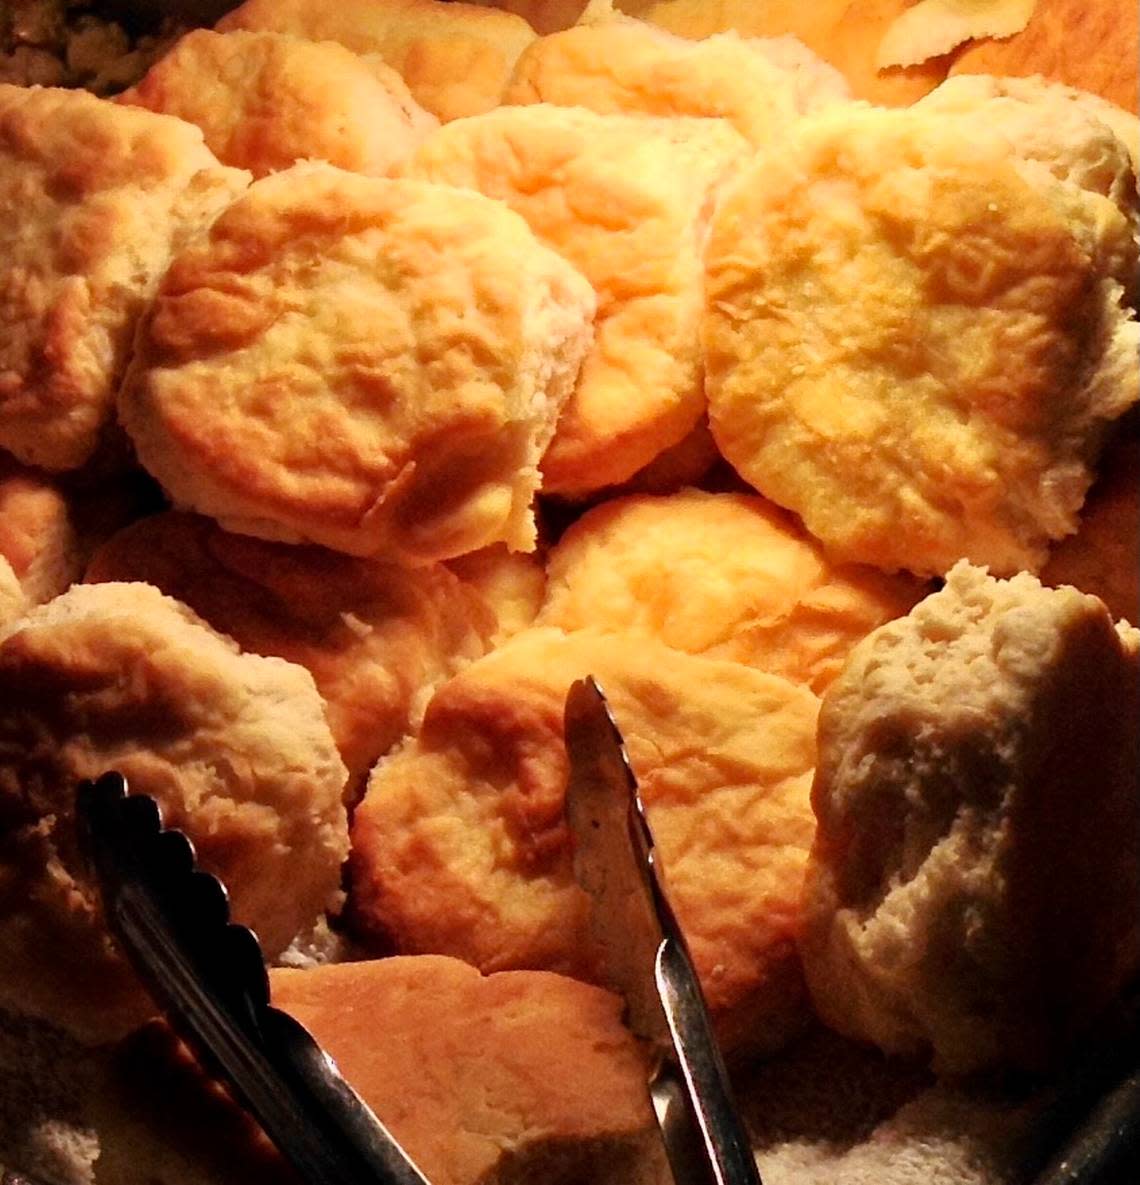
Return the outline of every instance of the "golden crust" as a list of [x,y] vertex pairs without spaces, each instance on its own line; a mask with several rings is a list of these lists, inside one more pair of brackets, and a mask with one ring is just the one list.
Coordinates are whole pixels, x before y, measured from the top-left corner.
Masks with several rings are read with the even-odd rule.
[[354,820],[351,899],[357,924],[407,953],[444,953],[461,957],[487,971],[534,966],[596,980],[601,973],[598,951],[589,933],[587,896],[573,883],[563,806],[567,768],[562,736],[563,699],[572,680],[593,672],[606,688],[641,784],[675,906],[723,1040],[734,1048],[773,1048],[788,1038],[802,1019],[802,995],[794,952],[796,905],[813,824],[807,798],[818,700],[805,689],[740,665],[685,655],[648,639],[620,640],[605,632],[532,629],[468,668],[435,692],[417,739],[378,764]]
[[119,1036],[153,1013],[153,1006],[113,948],[99,918],[97,893],[78,854],[72,808],[76,783],[115,768],[162,805],[166,822],[191,836],[202,867],[222,877],[229,889],[235,920],[254,927],[271,958],[336,902],[348,835],[341,797],[345,776],[309,672],[281,660],[244,654],[182,606],[145,584],[81,585],[18,619],[0,638],[0,810],[5,824],[0,839],[0,941],[6,954],[0,986],[4,1007],[50,1019],[89,1041]]
[[588,512],[565,534],[548,561],[548,594],[537,623],[572,630],[593,626],[627,634],[653,637],[681,651],[744,663],[808,686],[819,695],[838,673],[851,647],[876,627],[907,612],[924,594],[920,582],[857,565],[841,567],[829,564],[818,547],[778,508],[756,496],[688,490],[670,496],[618,498]]
[[205,518],[173,512],[147,518],[115,535],[94,554],[85,577],[88,582],[144,582],[179,600],[250,653],[282,657],[309,670],[324,701],[330,729],[349,772],[348,796],[356,794],[373,763],[414,727],[428,689],[485,651],[495,621],[485,605],[442,566],[409,569],[357,559],[314,547],[296,547],[229,534]]
[[[270,977],[274,1004],[299,1020],[333,1058],[347,1079],[435,1185],[474,1185],[491,1180],[649,1181],[651,1167],[637,1162],[658,1140],[646,1089],[648,1059],[621,1021],[621,999],[595,987],[542,971],[504,972],[486,977],[461,961],[432,955],[326,966],[307,971],[275,970]],[[392,1039],[377,1045],[376,1033],[388,1033]]]
[[419,104],[443,121],[481,113],[497,105],[516,58],[536,36],[525,20],[512,14],[463,3],[443,3],[438,0],[341,0],[336,4],[321,0],[248,0],[217,23],[217,30],[264,30],[289,33],[315,40],[335,40],[358,54],[377,54],[400,74]]
[[67,499],[57,484],[41,472],[25,468],[0,456],[0,556],[6,559],[26,598],[28,605],[43,603],[66,590],[82,571],[82,554]]
[[711,427],[725,457],[759,491],[801,515],[806,527],[838,557],[927,574],[940,574],[963,556],[1007,574],[1043,563],[1047,541],[1072,531],[1105,426],[1137,400],[1136,323],[1121,305],[1122,283],[1136,261],[1130,221],[1111,200],[1060,181],[1036,162],[1018,163],[1001,135],[938,113],[869,110],[804,118],[783,152],[764,156],[745,172],[718,210],[707,255],[708,305],[705,330]]
[[304,165],[259,181],[171,266],[138,339],[136,358],[120,401],[120,414],[144,464],[183,506],[202,511],[241,533],[315,542],[356,555],[392,554],[414,564],[447,558],[500,541],[525,551],[535,544],[531,500],[538,482],[537,464],[589,343],[594,292],[573,268],[537,242],[517,215],[479,195],[416,182],[363,178],[328,166]]
[[492,647],[500,645],[510,637],[533,624],[545,596],[546,576],[542,560],[537,554],[510,552],[504,545],[496,545],[449,561],[447,566],[493,615],[496,625],[491,640]]
[[1135,114],[1138,110],[1138,64],[1135,50],[1140,36],[1137,5],[1131,0],[1037,0],[1027,28],[1008,39],[976,41],[955,56],[949,74],[970,73],[1023,76],[1040,75],[1098,95]]
[[819,761],[812,797],[819,824],[805,891],[801,948],[814,1003],[830,1026],[894,1052],[933,1051],[936,1070],[961,1074],[1008,1065],[1040,1070],[1068,1046],[1113,999],[1140,966],[1140,816],[1136,808],[1140,674],[1140,630],[1114,626],[1102,603],[1072,589],[1046,590],[1026,572],[1002,583],[963,562],[950,571],[946,588],[923,601],[908,617],[884,626],[858,647],[825,698],[819,724]]
[[281,34],[236,31],[227,35],[198,29],[184,36],[119,102],[182,118],[202,129],[206,144],[224,164],[249,170],[256,178],[286,168],[300,160],[316,158],[355,172],[378,176],[388,175],[439,122],[413,99],[399,75],[381,62],[364,60],[335,42],[312,42]]
[[1098,479],[1083,508],[1076,533],[1063,541],[1054,549],[1041,573],[1041,581],[1049,586],[1070,585],[1102,599],[1114,618],[1140,623],[1140,568],[1137,551],[1140,540],[1140,441],[1130,440],[1118,444],[1105,454]]
[[626,480],[665,449],[682,440],[698,423],[705,408],[698,337],[702,297],[701,252],[711,190],[748,146],[721,120],[650,120],[629,116],[604,116],[583,110],[540,105],[504,108],[444,127],[420,147],[405,169],[409,176],[474,189],[505,202],[524,218],[540,240],[563,255],[590,280],[598,294],[596,340],[542,463],[543,491],[578,496]]
[[637,21],[579,26],[536,41],[522,54],[503,96],[504,103],[579,106],[601,113],[724,118],[753,145],[769,144],[799,115],[848,98],[849,91],[840,74],[793,39],[747,40],[730,33],[697,42],[688,41]]
[[81,92],[0,85],[0,294],[0,445],[26,463],[54,470],[78,468],[93,454],[112,412],[114,392],[125,365],[136,320],[178,241],[211,217],[246,184],[247,175],[221,167],[203,143],[200,131],[177,120],[117,106]]

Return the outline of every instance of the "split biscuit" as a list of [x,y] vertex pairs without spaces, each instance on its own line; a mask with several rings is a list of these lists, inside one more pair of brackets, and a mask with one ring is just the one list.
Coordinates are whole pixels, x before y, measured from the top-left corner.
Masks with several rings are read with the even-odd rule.
[[728,32],[695,43],[638,21],[621,20],[583,25],[538,40],[522,53],[502,100],[509,104],[547,103],[588,108],[599,113],[724,118],[753,145],[768,145],[802,114],[849,98],[849,90],[841,75],[793,38],[745,39]]
[[248,0],[217,22],[218,31],[259,30],[293,34],[316,41],[332,40],[359,54],[375,54],[399,73],[419,104],[444,122],[486,111],[497,105],[514,63],[536,34],[524,19],[513,14],[464,3],[444,3],[439,0],[301,0]]
[[606,690],[638,776],[675,910],[690,946],[720,1038],[735,1050],[773,1049],[788,1039],[804,1019],[802,986],[794,949],[798,901],[813,824],[808,799],[818,701],[808,690],[741,665],[682,654],[654,641],[591,631],[531,629],[469,667],[435,692],[417,738],[378,763],[352,825],[350,915],[360,934],[404,953],[441,953],[463,958],[486,972],[514,968],[548,969],[604,983],[601,952],[590,930],[588,897],[574,882],[563,805],[568,767],[562,725],[566,692],[574,680],[593,673]]
[[1035,0],[1032,17],[1023,31],[1009,38],[977,40],[956,55],[950,67],[950,74],[973,73],[1020,76],[1038,75],[1096,94],[1136,115],[1138,108],[1138,64],[1135,49],[1140,37],[1137,5],[1131,0]]
[[[487,976],[458,960],[433,955],[331,965],[307,971],[276,969],[270,974],[273,1003],[304,1024],[433,1185],[484,1185],[491,1182],[581,1182],[643,1185],[668,1180],[646,1087],[650,1058],[621,1022],[622,1000],[598,988],[542,971],[509,971]],[[391,1040],[377,1044],[376,1033],[391,1034]]]
[[223,163],[248,170],[257,178],[307,159],[320,159],[351,171],[377,176],[389,174],[439,122],[416,103],[400,76],[380,60],[359,57],[335,42],[314,42],[281,34],[237,31],[225,35],[202,29],[184,35],[119,102],[178,117],[202,128],[206,144]]
[[101,920],[97,889],[80,854],[73,817],[77,782],[117,769],[136,791],[155,797],[168,825],[182,830],[193,840],[201,866],[228,885],[234,920],[253,927],[271,959],[338,902],[340,866],[347,850],[347,825],[341,798],[346,772],[330,735],[319,696],[307,671],[280,659],[241,654],[233,641],[216,633],[183,606],[143,583],[76,586],[47,605],[33,609],[0,634],[0,867],[0,1004],[14,1011],[40,1016],[88,1041],[112,1040],[151,1016],[155,1008],[112,944]]
[[1112,200],[1054,177],[1047,167],[1012,155],[1007,139],[971,121],[931,112],[866,109],[804,117],[780,153],[763,154],[739,176],[715,216],[709,248],[705,339],[711,428],[726,459],[759,491],[795,513],[836,558],[937,576],[963,556],[1003,574],[1040,567],[1050,541],[1072,532],[1107,426],[1136,402],[1140,390],[1137,323],[1121,301],[1137,261],[1131,221]]
[[352,558],[317,547],[295,547],[227,533],[207,518],[172,512],[146,518],[115,535],[94,554],[85,577],[88,582],[133,581],[149,583],[188,606],[219,632],[229,635],[247,652],[284,658],[309,670],[324,701],[330,729],[349,772],[348,795],[353,799],[374,762],[415,726],[430,688],[485,651],[497,620],[482,598],[441,565],[412,569]]
[[1140,441],[1133,439],[1119,442],[1106,452],[1098,478],[1082,510],[1077,531],[1054,548],[1041,572],[1041,581],[1049,586],[1070,585],[1103,601],[1114,618],[1140,624]]
[[822,692],[838,673],[851,647],[878,626],[909,611],[924,593],[920,582],[858,565],[832,566],[819,547],[778,508],[756,496],[686,490],[664,497],[637,496],[615,499],[588,511],[561,539],[548,560],[548,593],[537,623],[572,630],[593,626],[630,636],[655,638],[679,650],[749,665]]
[[136,358],[120,401],[120,415],[144,464],[180,505],[212,516],[230,530],[289,541],[309,541],[360,556],[385,554],[413,565],[448,558],[500,541],[519,551],[534,548],[533,502],[539,462],[589,345],[595,294],[567,262],[537,242],[518,215],[478,194],[415,181],[367,178],[317,164],[301,165],[255,182],[202,239],[177,256],[140,331]]
[[543,492],[579,497],[626,480],[697,426],[706,408],[698,336],[703,296],[701,256],[714,186],[747,153],[747,145],[724,121],[691,119],[652,120],[543,105],[504,108],[444,127],[421,146],[406,167],[408,176],[475,190],[504,202],[524,218],[540,240],[557,251],[585,275],[599,294],[595,341],[542,464]]
[[1102,602],[1071,589],[1048,590],[1026,572],[1003,583],[962,562],[949,573],[946,588],[923,601],[909,616],[884,626],[859,645],[825,698],[819,722],[819,760],[812,797],[819,824],[805,890],[801,949],[814,1002],[823,1019],[841,1032],[899,1054],[931,1051],[938,1071],[963,1074],[1009,1066],[1038,1071],[1060,1056],[1121,990],[1140,965],[1140,819],[1136,782],[1140,712],[1140,630],[1113,623]]
[[25,463],[52,470],[76,469],[92,456],[113,413],[114,393],[126,364],[137,320],[174,248],[236,196],[249,179],[245,174],[221,167],[204,144],[199,130],[172,118],[124,108],[82,92],[0,85],[0,446]]

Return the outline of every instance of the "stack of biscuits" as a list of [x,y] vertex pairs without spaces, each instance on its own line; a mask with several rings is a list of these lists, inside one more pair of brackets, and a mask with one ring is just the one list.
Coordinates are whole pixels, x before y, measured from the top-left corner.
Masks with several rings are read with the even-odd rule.
[[1116,73],[1089,67],[1063,0],[948,38],[915,8],[860,0],[797,14],[784,4],[452,4],[437,0],[248,0],[212,28],[192,30],[114,100],[76,90],[0,85],[0,1024],[96,1052],[95,1144],[66,1154],[33,1105],[16,1140],[0,1105],[0,1156],[61,1184],[291,1179],[232,1115],[224,1167],[149,1143],[123,1059],[165,1084],[185,1132],[219,1107],[153,1021],[155,1009],[110,939],[75,833],[76,783],[116,768],[188,835],[273,964],[274,999],[307,1023],[435,1183],[667,1181],[644,1085],[652,1054],[630,1033],[572,867],[561,708],[574,679],[597,676],[621,727],[721,1045],[738,1070],[783,1055],[818,1024],[959,1084],[1056,1071],[1140,975],[1138,471],[1140,124]]

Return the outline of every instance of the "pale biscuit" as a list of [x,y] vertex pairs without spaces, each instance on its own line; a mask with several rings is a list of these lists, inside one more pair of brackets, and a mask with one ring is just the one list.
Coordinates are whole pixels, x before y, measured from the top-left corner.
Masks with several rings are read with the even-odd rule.
[[28,605],[43,603],[66,590],[80,575],[83,564],[81,546],[67,497],[57,483],[39,471],[23,467],[0,456],[0,556],[6,559],[25,596]]
[[153,1013],[153,1005],[112,946],[100,918],[97,892],[78,850],[72,809],[77,782],[115,768],[162,805],[168,825],[182,829],[194,840],[200,864],[227,884],[235,920],[254,927],[270,959],[339,900],[339,869],[348,847],[342,796],[345,773],[309,672],[279,659],[243,654],[184,607],[145,584],[77,585],[53,602],[30,611],[0,634],[0,759],[0,885],[0,943],[5,953],[0,988],[2,1006],[51,1020],[88,1041],[117,1037]]
[[[434,1185],[483,1185],[490,1182],[563,1181],[643,1185],[668,1179],[646,1087],[650,1059],[621,1022],[622,1000],[598,988],[542,971],[510,971],[487,976],[458,960],[434,955],[341,964],[305,971],[275,970],[271,975],[272,1002],[304,1024]],[[377,1044],[376,1033],[392,1034],[392,1040]]]
[[1072,531],[1106,427],[1138,399],[1137,324],[1120,301],[1137,259],[1131,221],[1110,199],[1055,178],[1044,166],[1012,157],[1007,139],[973,121],[931,112],[867,110],[807,117],[796,126],[786,148],[744,170],[715,217],[708,253],[708,310],[704,332],[712,430],[725,457],[759,491],[796,513],[837,558],[937,575],[964,556],[1004,574],[1041,565],[1049,542]]
[[135,361],[120,400],[120,414],[143,463],[181,505],[211,515],[231,530],[273,538],[312,541],[359,556],[389,553],[413,564],[448,558],[500,541],[522,551],[534,547],[533,501],[539,462],[590,342],[594,295],[588,283],[563,259],[537,242],[519,216],[481,195],[415,181],[365,178],[323,165],[301,165],[259,181],[173,264],[140,331]]
[[568,767],[561,726],[565,696],[573,680],[594,673],[605,687],[639,779],[674,904],[691,949],[721,1038],[735,1049],[775,1048],[803,1021],[802,985],[794,951],[798,897],[813,827],[808,798],[818,701],[809,691],[742,665],[685,655],[650,639],[618,638],[601,631],[526,630],[437,690],[416,739],[378,764],[354,820],[350,909],[361,934],[393,944],[400,953],[443,953],[463,958],[483,969],[542,968],[598,981],[603,971],[588,920],[588,896],[574,884],[563,806]]
[[545,597],[546,575],[540,555],[512,552],[502,545],[495,545],[449,561],[447,566],[491,613],[496,623],[490,641],[492,647],[500,645],[510,637],[533,624]]
[[651,636],[679,650],[747,664],[822,692],[838,673],[851,647],[876,627],[907,612],[924,594],[920,582],[857,565],[834,566],[790,518],[759,496],[688,490],[664,497],[636,496],[613,500],[587,512],[561,539],[548,560],[548,593],[537,623],[572,630],[593,626],[633,636]]
[[1025,30],[1007,39],[976,41],[957,54],[950,67],[950,74],[973,73],[1022,76],[1039,75],[1098,95],[1135,114],[1138,110],[1138,65],[1136,49],[1140,34],[1137,5],[1131,0],[1036,0],[1031,18]]
[[1133,623],[1140,622],[1140,456],[1140,441],[1128,440],[1111,447],[1103,459],[1100,473],[1083,508],[1076,533],[1062,541],[1052,552],[1041,572],[1041,581],[1049,586],[1071,585],[1104,601],[1113,617]]
[[481,113],[497,105],[514,63],[536,34],[524,19],[513,14],[462,3],[444,3],[439,0],[301,0],[248,0],[217,23],[217,30],[263,30],[294,34],[314,40],[335,40],[356,53],[378,55],[401,75],[417,102],[443,121]]
[[1069,589],[1047,590],[1027,573],[1001,583],[963,562],[950,571],[946,588],[860,644],[823,702],[813,803],[819,822],[805,894],[802,952],[814,1002],[824,1019],[840,1031],[894,1052],[932,1051],[937,1070],[959,1074],[1008,1065],[1039,1070],[1061,1052],[1114,998],[1140,965],[1140,821],[1136,780],[1140,710],[1140,630],[1114,625],[1102,602]]
[[305,159],[319,159],[357,173],[387,176],[439,122],[414,100],[400,76],[381,61],[362,58],[334,42],[314,42],[277,33],[240,32],[221,34],[202,29],[187,34],[119,101],[181,118],[201,128],[208,148],[225,164],[249,170],[257,178]]
[[294,547],[227,533],[206,518],[173,512],[147,518],[115,535],[95,553],[85,575],[88,582],[136,581],[150,584],[183,603],[250,653],[282,657],[309,670],[324,701],[329,726],[349,773],[347,793],[354,798],[373,763],[414,727],[429,689],[485,651],[496,620],[481,598],[440,565],[411,569],[357,559],[314,547]]
[[713,187],[747,151],[747,144],[724,121],[693,119],[648,120],[545,105],[504,108],[444,127],[420,147],[407,166],[407,175],[475,190],[505,202],[525,219],[539,239],[559,252],[588,278],[599,294],[595,342],[542,463],[543,491],[578,497],[627,479],[665,449],[679,442],[697,425],[705,409],[698,335],[702,303],[701,255]]
[[604,114],[632,114],[724,118],[753,145],[771,144],[800,115],[849,98],[849,90],[841,75],[793,38],[743,39],[729,32],[694,43],[638,21],[582,25],[537,41],[521,55],[503,98],[504,103],[579,106]]
[[79,468],[93,453],[112,414],[115,389],[127,361],[135,324],[174,248],[190,232],[209,220],[245,186],[248,175],[221,167],[203,143],[200,131],[179,120],[124,108],[82,92],[1,85],[0,90],[0,445],[25,463],[55,470]]

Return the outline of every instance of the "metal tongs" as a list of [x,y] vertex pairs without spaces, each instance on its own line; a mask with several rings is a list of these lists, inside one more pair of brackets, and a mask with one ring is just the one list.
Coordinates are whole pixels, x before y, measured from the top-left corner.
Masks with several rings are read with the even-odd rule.
[[598,682],[589,677],[572,685],[565,705],[565,736],[570,765],[565,814],[574,840],[574,876],[592,898],[592,923],[603,948],[607,971],[627,1001],[630,1028],[655,1046],[658,1057],[648,1087],[676,1185],[762,1185],[753,1153],[735,1105],[690,954],[666,894],[654,842],[623,741]]

